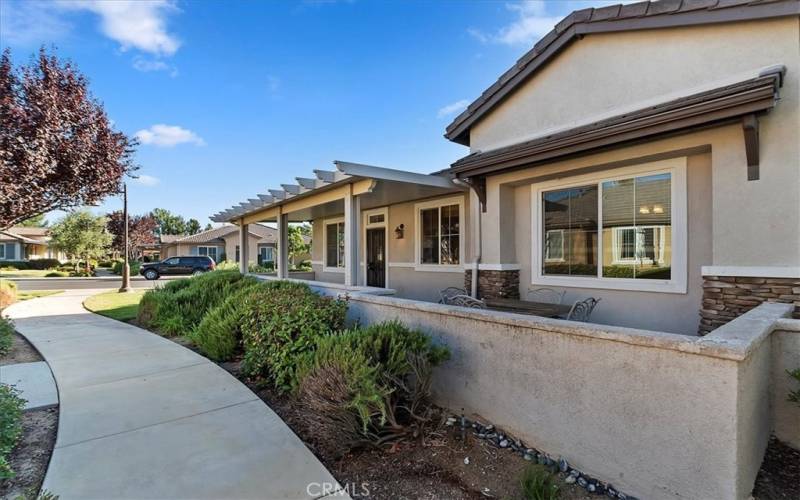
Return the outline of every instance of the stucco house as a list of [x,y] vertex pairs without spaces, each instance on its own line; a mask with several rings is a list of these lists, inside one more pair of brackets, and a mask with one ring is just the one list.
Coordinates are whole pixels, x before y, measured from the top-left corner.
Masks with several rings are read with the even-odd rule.
[[[315,280],[347,287],[382,287],[401,297],[435,302],[440,288],[462,286],[481,297],[526,298],[529,290],[546,287],[565,292],[568,303],[587,296],[602,299],[592,322],[688,334],[705,333],[764,301],[800,302],[800,248],[800,4],[797,0],[767,2],[661,1],[579,10],[567,16],[448,126],[444,137],[470,149],[448,168],[429,175],[336,161],[336,171],[320,171],[215,215],[212,220],[237,224],[244,235],[255,222],[275,222],[284,233],[289,222],[311,221],[314,229],[312,256]],[[278,262],[279,276],[286,276],[286,266]]]
[[61,261],[67,260],[67,256],[62,252],[56,250],[50,247],[49,229],[45,227],[12,227],[0,232],[0,262],[5,261],[26,261],[46,258],[51,259],[57,259]]
[[[160,239],[161,247],[160,255],[162,259],[179,255],[208,255],[216,262],[227,260],[239,262],[241,253],[237,225],[226,224],[221,226],[192,235],[161,235]],[[277,237],[277,231],[273,228],[258,224],[250,226],[247,240],[249,260],[258,264],[274,262]]]

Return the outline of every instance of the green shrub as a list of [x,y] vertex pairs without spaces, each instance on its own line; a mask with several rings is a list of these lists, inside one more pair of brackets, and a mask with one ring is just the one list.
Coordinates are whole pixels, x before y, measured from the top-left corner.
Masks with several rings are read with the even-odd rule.
[[147,291],[141,300],[137,321],[146,327],[153,328],[165,335],[188,335],[200,322],[208,311],[223,302],[225,298],[239,289],[256,281],[252,277],[243,277],[239,272],[227,271],[212,271],[196,277],[172,281],[162,288]]
[[55,269],[60,265],[60,261],[58,259],[46,258],[41,259],[35,259],[27,261],[4,261],[3,266],[14,267],[14,270],[44,270]]
[[14,471],[12,471],[8,462],[8,456],[16,445],[22,431],[21,418],[25,400],[19,397],[19,393],[16,388],[0,383],[0,480],[4,479],[8,479],[14,476]]
[[53,271],[44,275],[44,277],[69,277],[71,272],[54,271]]
[[322,429],[325,434],[339,436],[334,455],[338,455],[361,441],[378,444],[413,432],[430,417],[429,397],[432,369],[450,356],[446,347],[432,345],[429,337],[417,330],[410,330],[396,320],[319,337],[315,347],[299,359],[296,393],[301,405],[307,410],[304,414],[314,427]]
[[10,319],[0,317],[0,357],[6,355],[11,349],[13,343],[14,329],[13,324]]
[[270,379],[279,390],[287,391],[296,383],[295,376],[298,356],[313,350],[319,337],[343,327],[347,305],[345,301],[317,295],[305,284],[286,281],[272,281],[264,285],[263,300],[251,301],[244,312],[241,328],[245,353],[242,368],[245,374]]
[[216,361],[226,361],[232,359],[237,352],[241,350],[241,322],[247,309],[253,301],[264,300],[264,295],[272,293],[265,285],[255,282],[244,286],[229,296],[219,305],[209,310],[197,327],[190,335],[191,339],[204,355]]
[[0,279],[0,310],[8,306],[16,301],[17,297],[17,287],[16,283],[10,280]]
[[239,270],[239,263],[233,261],[227,260],[223,260],[216,264],[216,270]]
[[530,466],[524,470],[520,481],[522,492],[522,497],[526,500],[556,500],[559,496],[559,486],[552,474],[542,468],[535,466]]
[[258,264],[250,263],[248,267],[248,272],[255,273],[271,273],[275,271],[275,267],[273,262],[264,262],[266,263]]
[[[124,263],[124,261],[115,261],[111,268],[112,272],[117,275],[122,275]],[[130,275],[138,275],[141,265],[141,263],[137,261],[129,261]]]

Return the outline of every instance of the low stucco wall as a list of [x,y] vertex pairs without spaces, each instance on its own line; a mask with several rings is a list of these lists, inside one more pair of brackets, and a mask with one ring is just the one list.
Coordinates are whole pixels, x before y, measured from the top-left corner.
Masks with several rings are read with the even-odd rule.
[[454,307],[387,297],[356,295],[350,297],[349,321],[365,324],[394,319],[427,332],[451,350],[452,358],[436,371],[434,394],[439,404],[488,419],[537,448],[565,458],[577,468],[610,482],[624,492],[648,498],[748,498],[772,427],[769,398],[772,329],[776,320],[789,313],[789,305],[766,304],[704,338]]
[[794,319],[785,319],[778,322],[776,330],[772,335],[772,374],[774,382],[772,388],[772,409],[775,435],[781,440],[789,444],[795,448],[800,449],[800,405],[787,401],[789,391],[800,389],[797,383],[787,374],[787,370],[791,371],[800,368],[800,320]]

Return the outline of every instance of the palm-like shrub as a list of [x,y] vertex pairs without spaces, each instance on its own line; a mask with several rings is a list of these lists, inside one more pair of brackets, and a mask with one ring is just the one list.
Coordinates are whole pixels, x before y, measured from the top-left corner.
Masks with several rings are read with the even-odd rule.
[[0,480],[8,479],[14,476],[14,471],[12,471],[8,463],[7,458],[15,446],[22,432],[21,418],[25,400],[19,397],[19,393],[16,388],[0,383]]
[[204,355],[216,361],[227,361],[233,358],[241,349],[241,323],[245,313],[253,301],[263,300],[270,292],[267,285],[252,282],[249,286],[243,286],[237,291],[228,296],[221,304],[209,310],[197,327],[190,335],[191,339]]

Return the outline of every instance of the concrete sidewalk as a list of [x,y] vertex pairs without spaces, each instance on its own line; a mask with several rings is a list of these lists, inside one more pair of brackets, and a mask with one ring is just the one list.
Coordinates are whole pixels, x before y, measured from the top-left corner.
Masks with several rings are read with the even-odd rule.
[[60,410],[57,442],[43,487],[63,499],[152,498],[164,499],[193,498],[285,499],[319,497],[320,485],[339,484],[278,416],[240,382],[206,358],[142,329],[90,313],[81,306],[91,290],[71,290],[59,295],[20,302],[3,311],[14,320],[18,331],[34,344],[50,365],[59,388]]

